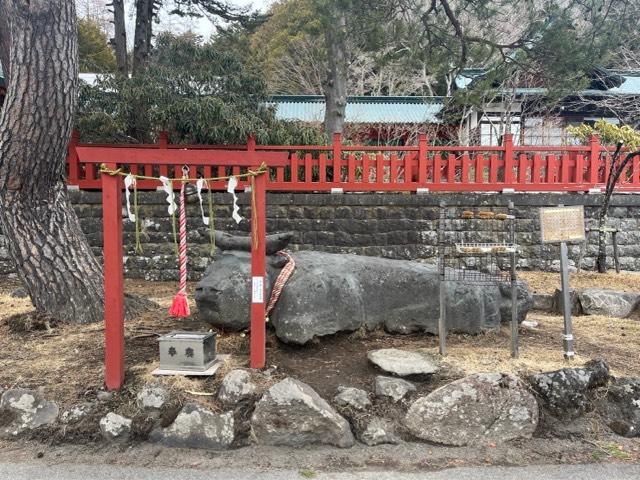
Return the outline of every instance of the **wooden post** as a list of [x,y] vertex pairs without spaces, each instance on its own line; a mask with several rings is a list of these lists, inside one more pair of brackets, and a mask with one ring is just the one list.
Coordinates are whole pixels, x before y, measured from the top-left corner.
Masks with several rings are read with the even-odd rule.
[[563,303],[563,312],[564,322],[563,339],[564,355],[565,359],[569,360],[573,359],[575,355],[574,348],[574,339],[572,333],[571,303],[569,283],[568,264],[568,250],[566,242],[561,242],[560,246],[561,274],[561,283]]
[[337,132],[333,134],[332,151],[333,149],[333,182],[336,183],[341,182],[342,178],[341,172],[342,140],[341,133]]
[[251,273],[252,277],[251,286],[251,319],[250,342],[250,368],[264,368],[266,360],[266,335],[265,302],[265,266],[266,244],[266,187],[267,173],[255,177],[254,185],[255,191],[251,193],[255,199],[255,210],[251,210],[252,240],[257,235],[257,242],[252,241],[251,260]]
[[418,157],[418,182],[420,186],[425,186],[427,179],[427,157],[428,139],[426,134],[419,134]]
[[590,152],[590,156],[589,167],[590,177],[589,182],[591,186],[595,186],[598,182],[599,171],[600,163],[600,141],[599,136],[593,135],[589,138]]
[[514,177],[513,166],[514,162],[513,137],[509,132],[504,135],[504,140],[503,144],[504,150],[504,180],[505,186],[509,187],[514,184]]
[[[117,175],[102,174],[103,231],[104,281],[104,310],[105,332],[105,385],[108,390],[118,390],[123,385],[124,379],[124,306],[123,273],[122,220],[122,212],[121,177]],[[115,162],[105,165],[111,169],[117,169]]]

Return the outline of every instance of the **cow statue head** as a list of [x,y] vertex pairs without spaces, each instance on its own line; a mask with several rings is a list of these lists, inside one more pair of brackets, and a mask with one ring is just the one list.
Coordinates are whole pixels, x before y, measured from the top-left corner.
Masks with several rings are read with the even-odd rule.
[[[213,261],[207,268],[203,277],[197,285],[195,294],[195,298],[201,317],[216,327],[234,331],[245,329],[249,324],[249,318],[251,290],[251,238],[230,235],[225,233],[216,232],[216,245],[219,251],[214,257]],[[268,302],[272,286],[280,271],[287,262],[286,258],[275,253],[286,247],[294,234],[288,233],[266,236],[266,254],[265,297]]]

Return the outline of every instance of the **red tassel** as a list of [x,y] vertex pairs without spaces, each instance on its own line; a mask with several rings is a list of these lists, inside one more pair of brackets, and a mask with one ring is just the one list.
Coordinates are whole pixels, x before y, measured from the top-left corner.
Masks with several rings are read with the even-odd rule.
[[188,303],[185,292],[179,291],[176,295],[173,300],[172,304],[169,310],[169,315],[173,317],[188,317],[190,314],[190,312]]

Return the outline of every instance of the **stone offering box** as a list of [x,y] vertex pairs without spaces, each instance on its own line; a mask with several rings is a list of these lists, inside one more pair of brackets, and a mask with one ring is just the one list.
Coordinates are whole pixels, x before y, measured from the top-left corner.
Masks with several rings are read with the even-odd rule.
[[162,336],[158,339],[160,352],[160,370],[180,370],[200,372],[207,370],[212,366],[216,359],[216,333],[210,332],[196,332],[174,331]]

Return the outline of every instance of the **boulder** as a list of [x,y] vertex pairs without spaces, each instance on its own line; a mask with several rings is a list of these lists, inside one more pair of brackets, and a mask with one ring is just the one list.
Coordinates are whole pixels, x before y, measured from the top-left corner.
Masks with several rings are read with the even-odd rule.
[[375,395],[381,398],[389,398],[396,402],[404,398],[408,392],[417,390],[414,384],[405,380],[397,378],[382,376],[377,376],[375,380]]
[[328,444],[343,447],[352,447],[354,439],[348,422],[341,416],[309,386],[292,378],[286,378],[269,389],[256,404],[251,421],[252,434],[259,444],[274,445],[299,446],[313,444]]
[[218,394],[218,399],[223,403],[227,405],[234,405],[240,401],[251,397],[257,389],[251,380],[251,376],[247,371],[239,369],[235,369],[226,374],[222,381]]
[[168,404],[170,399],[170,393],[164,386],[158,383],[145,384],[138,394],[137,393],[136,402],[138,407],[144,410],[159,410]]
[[[361,328],[372,329],[381,327],[392,333],[406,333],[419,332],[436,333],[439,315],[439,274],[436,266],[411,261],[309,251],[299,251],[292,254],[296,266],[270,316],[270,321],[278,338],[287,343],[304,344],[316,338],[344,331],[354,331]],[[250,281],[250,253],[240,251],[228,251],[219,256],[207,269],[202,280],[198,283],[195,296],[201,318],[216,327],[228,330],[241,330],[248,327],[249,297],[247,287]],[[511,314],[509,285],[472,285],[448,281],[446,296],[448,312],[448,329],[453,332],[475,334],[497,328],[502,320],[509,321]],[[286,260],[278,256],[267,256],[266,299],[270,296],[272,286]],[[519,319],[523,320],[533,303],[525,283],[519,283],[518,304]]]
[[100,420],[99,425],[102,436],[109,441],[122,442],[126,442],[129,438],[131,430],[132,420],[122,416],[113,412],[110,412]]
[[617,434],[627,437],[640,437],[640,378],[619,378],[613,380],[609,386],[605,399],[600,402],[599,410],[601,415],[605,420],[609,427]]
[[369,446],[373,446],[381,444],[396,444],[400,442],[400,438],[397,436],[395,426],[393,422],[389,420],[374,416],[366,422],[365,427],[362,431],[358,433],[358,439],[363,443]]
[[440,370],[431,360],[428,356],[420,352],[402,350],[391,348],[389,349],[381,349],[368,352],[367,357],[372,363],[384,371],[397,376],[420,375],[430,375]]
[[551,294],[535,293],[533,295],[533,309],[537,310],[548,311],[552,311],[554,307],[554,295]]
[[584,367],[572,368],[566,368],[555,371],[536,374],[530,376],[529,381],[545,409],[555,416],[562,419],[575,419],[592,407],[591,393],[594,389],[607,383],[609,376],[609,369],[606,363],[600,360],[587,362]]
[[234,440],[234,416],[232,410],[219,415],[197,404],[185,404],[172,424],[166,428],[160,428],[153,430],[150,436],[151,441],[160,443],[168,447],[189,448],[197,448],[215,450],[221,450],[228,449]]
[[372,405],[367,392],[363,390],[351,387],[346,387],[340,386],[338,389],[338,393],[334,398],[334,404],[340,407],[348,407],[357,410],[364,410]]
[[56,421],[59,411],[57,404],[51,401],[46,400],[40,392],[35,390],[19,389],[9,389],[4,392],[0,400],[0,418],[3,418],[0,429],[0,437],[10,437],[15,436],[25,431],[32,430],[41,426],[52,424]]
[[640,295],[632,293],[620,292],[612,290],[600,289],[591,288],[593,289],[586,289],[578,293],[578,297],[584,314],[589,315],[600,315],[621,318],[626,318],[634,311],[638,304],[640,299]]
[[[569,297],[571,304],[571,314],[577,316],[582,314],[582,308],[579,299],[578,292],[573,289],[569,289]],[[563,315],[563,297],[561,289],[556,289],[553,296],[552,311],[559,315]]]
[[478,373],[450,383],[415,401],[410,407],[404,419],[405,425],[411,434],[418,438],[439,444],[459,446],[470,445],[481,445],[489,442],[498,443],[514,439],[531,437],[537,426],[539,414],[536,400],[518,378],[510,374],[492,373]]

